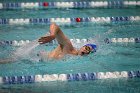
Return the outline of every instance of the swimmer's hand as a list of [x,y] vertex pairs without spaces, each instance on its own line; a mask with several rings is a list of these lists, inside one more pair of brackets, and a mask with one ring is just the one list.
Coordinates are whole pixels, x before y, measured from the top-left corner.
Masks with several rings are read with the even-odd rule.
[[42,37],[37,41],[41,44],[44,44],[49,42],[55,39],[55,36],[53,35],[52,36],[48,36]]

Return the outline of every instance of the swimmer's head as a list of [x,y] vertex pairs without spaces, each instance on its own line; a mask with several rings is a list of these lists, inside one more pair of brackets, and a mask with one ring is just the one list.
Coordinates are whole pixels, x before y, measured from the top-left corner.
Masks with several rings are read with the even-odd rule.
[[96,52],[96,50],[97,46],[94,44],[87,44],[82,47],[80,49],[78,53],[78,54],[82,56],[83,55],[88,55],[88,54]]

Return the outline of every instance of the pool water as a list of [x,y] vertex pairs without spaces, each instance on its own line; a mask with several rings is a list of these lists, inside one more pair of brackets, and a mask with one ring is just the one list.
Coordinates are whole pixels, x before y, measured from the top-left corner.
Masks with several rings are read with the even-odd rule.
[[[96,53],[84,57],[78,56],[73,56],[69,55],[60,60],[53,60],[37,62],[32,60],[32,55],[20,59],[14,62],[6,64],[0,64],[0,76],[16,76],[21,75],[52,74],[73,73],[96,72],[104,72],[111,71],[109,72],[118,71],[134,71],[140,69],[140,43],[111,43],[107,44],[103,42],[105,38],[123,38],[128,37],[126,38],[135,37],[133,38],[139,37],[140,33],[140,22],[134,23],[127,23],[120,24],[122,23],[103,24],[83,23],[78,23],[74,25],[70,26],[66,26],[58,24],[62,30],[70,39],[77,38],[81,39],[83,38],[87,39],[90,38],[94,38],[98,47],[98,49]],[[21,92],[40,93],[95,93],[140,93],[140,78],[129,79],[125,78],[120,79],[110,79],[90,81],[60,82],[48,82],[28,84],[6,85],[0,85],[0,91],[6,93],[8,92],[15,93]],[[0,18],[53,18],[60,17],[64,18],[69,17],[93,17],[128,16],[140,16],[140,8],[125,8],[123,9],[62,9],[30,10],[26,9],[10,10],[0,10],[1,14],[0,13]],[[44,35],[49,31],[49,25],[42,24],[37,24],[35,25],[32,24],[28,25],[0,25],[0,40],[35,40]],[[17,47],[9,46],[0,46],[0,58],[6,58],[10,57],[12,53],[17,49]],[[34,49],[32,54],[35,55],[40,51],[44,50],[49,51],[55,48],[57,45],[49,46],[41,45]]]

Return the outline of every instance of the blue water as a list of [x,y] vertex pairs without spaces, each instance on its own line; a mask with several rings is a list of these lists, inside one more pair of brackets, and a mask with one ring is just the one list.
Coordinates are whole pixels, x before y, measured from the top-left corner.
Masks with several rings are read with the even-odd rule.
[[[67,56],[61,60],[54,60],[43,62],[39,62],[33,61],[29,58],[24,58],[11,63],[5,64],[0,64],[0,76],[34,75],[39,74],[52,74],[71,73],[98,72],[117,71],[121,71],[140,70],[140,44],[133,43],[115,44],[106,44],[102,41],[106,38],[110,38],[139,37],[140,33],[140,22],[136,23],[132,23],[114,24],[100,24],[82,23],[76,24],[73,26],[60,26],[63,32],[70,38],[94,38],[98,42],[99,47],[96,53],[83,57],[77,56]],[[46,93],[95,93],[139,93],[140,91],[140,79],[136,78],[132,79],[112,79],[102,80],[90,81],[68,82],[47,82],[30,84],[16,85],[0,85],[0,91],[3,92],[21,93],[24,92],[39,93],[37,92]],[[93,17],[121,16],[140,16],[140,8],[130,8],[126,9],[57,9],[35,10],[25,10],[27,9],[21,10],[0,10],[0,18],[50,18],[55,17],[53,18],[60,17]],[[34,40],[46,34],[49,30],[49,25],[0,25],[0,40]],[[6,58],[11,56],[11,53],[17,49],[17,47],[12,47],[8,46],[6,47],[0,46],[0,58]],[[38,46],[33,52],[34,54],[42,50],[50,51],[56,47],[56,45],[52,46],[47,46]]]

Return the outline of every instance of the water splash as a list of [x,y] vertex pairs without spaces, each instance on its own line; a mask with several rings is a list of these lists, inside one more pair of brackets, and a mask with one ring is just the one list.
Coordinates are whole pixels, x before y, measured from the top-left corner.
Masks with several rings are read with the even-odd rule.
[[12,55],[14,59],[23,59],[27,57],[27,59],[29,55],[32,51],[34,49],[39,45],[38,40],[35,40],[25,45],[20,47],[17,49],[16,50],[13,54],[14,55]]

